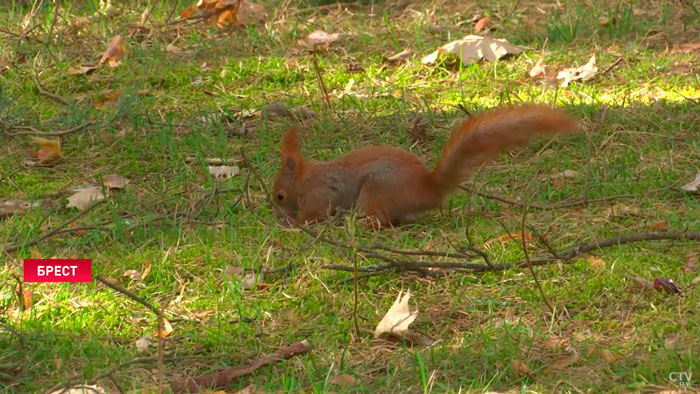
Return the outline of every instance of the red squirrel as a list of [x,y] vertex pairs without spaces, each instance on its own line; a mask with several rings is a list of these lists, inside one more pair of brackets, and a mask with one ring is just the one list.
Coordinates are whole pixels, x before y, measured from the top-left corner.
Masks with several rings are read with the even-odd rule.
[[540,135],[575,131],[577,126],[574,120],[562,111],[542,105],[531,104],[503,108],[471,116],[451,136],[443,149],[439,163],[431,172],[419,157],[399,147],[385,146],[373,146],[361,147],[330,161],[316,161],[304,159],[301,155],[297,132],[294,128],[288,129],[282,139],[281,166],[274,182],[273,204],[287,217],[300,222],[320,222],[334,215],[340,209],[349,209],[354,207],[381,227],[411,222],[427,211],[438,208],[449,191],[457,186],[477,168],[500,153],[515,147],[525,145],[532,139]]

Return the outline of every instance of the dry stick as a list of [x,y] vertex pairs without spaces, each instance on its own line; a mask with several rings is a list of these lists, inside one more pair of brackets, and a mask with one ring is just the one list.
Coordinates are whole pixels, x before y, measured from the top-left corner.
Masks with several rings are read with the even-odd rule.
[[621,58],[620,56],[616,61],[601,73],[598,75],[604,75],[611,71],[613,68],[620,64],[623,60],[622,56]]
[[48,35],[48,43],[52,42],[52,38],[55,27],[57,21],[58,15],[62,1],[63,0],[54,0],[54,7],[53,12],[52,19]]
[[120,293],[125,295],[135,301],[143,305],[148,308],[156,314],[161,319],[165,318],[161,310],[160,310],[150,303],[137,295],[129,291],[118,285],[112,283],[108,281],[100,275],[95,275],[94,278],[106,286]]
[[59,231],[73,222],[84,216],[94,208],[99,205],[107,201],[106,199],[104,200],[96,201],[89,206],[83,211],[80,212],[55,228],[47,232],[28,241],[7,246],[3,249],[6,253],[10,253],[15,251],[21,248],[31,246],[36,244],[58,233]]
[[[529,207],[548,210],[551,209],[566,208],[576,206],[608,201],[617,199],[630,198],[636,197],[636,195],[630,194],[621,194],[619,195],[615,195],[603,197],[595,199],[585,200],[565,201],[553,204],[546,204],[532,203],[528,204]],[[485,198],[502,202],[507,204],[519,206],[524,206],[524,203],[508,197],[489,194],[477,191],[473,193]],[[470,192],[470,189],[460,186],[457,187],[465,191]],[[666,188],[661,188],[662,190]]]
[[28,131],[21,131],[10,133],[5,133],[9,136],[28,135],[58,136],[62,136],[83,129],[88,126],[93,124],[97,121],[93,120],[89,120],[89,121],[74,127],[64,130],[55,131],[51,132],[47,132],[38,130],[30,126],[18,126],[18,128],[22,128]]
[[325,85],[321,74],[317,59],[317,48],[315,44],[312,51],[313,55],[313,58],[312,56],[314,67],[319,84],[323,94],[325,104],[327,109],[331,109],[331,104],[328,92]]
[[226,368],[218,372],[174,381],[170,384],[175,393],[198,392],[203,388],[217,388],[230,385],[233,380],[252,373],[262,367],[270,364],[274,362],[290,358],[307,352],[312,348],[306,339],[277,350],[258,359],[244,366],[231,368]]
[[[354,329],[355,327],[356,340],[360,341],[361,336],[359,328],[358,315],[358,304],[359,300],[358,291],[358,274],[357,241],[355,235],[355,230],[353,227],[352,232],[352,239],[354,247],[353,254],[353,261],[354,271],[353,276],[354,298],[353,313]],[[354,223],[351,224],[354,226]]]
[[40,93],[54,100],[59,102],[64,105],[69,105],[71,102],[67,99],[63,97],[48,91],[41,83],[38,77],[38,73],[36,71],[33,76],[34,77],[34,81]]
[[527,204],[523,208],[523,213],[521,223],[521,241],[522,247],[527,265],[532,276],[539,291],[541,295],[543,300],[549,309],[551,314],[554,315],[554,310],[547,298],[536,275],[531,263],[527,247],[525,224],[526,224],[527,210]]

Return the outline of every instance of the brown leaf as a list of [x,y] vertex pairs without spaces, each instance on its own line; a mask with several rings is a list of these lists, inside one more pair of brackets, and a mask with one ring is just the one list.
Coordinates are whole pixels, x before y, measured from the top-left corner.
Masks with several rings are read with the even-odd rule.
[[646,226],[647,229],[653,231],[664,231],[668,230],[668,223],[666,220],[664,220],[650,224]]
[[320,30],[316,30],[308,35],[307,40],[311,45],[323,45],[327,46],[334,42],[339,38],[340,34],[338,33],[330,33],[330,34]]
[[96,70],[99,67],[95,66],[79,66],[77,67],[69,66],[67,70],[67,74],[70,75],[76,75],[89,74]]
[[102,179],[105,189],[123,189],[130,181],[127,179],[117,175],[105,175]]
[[524,48],[513,45],[504,39],[497,39],[487,38],[475,35],[469,35],[460,40],[453,41],[442,46],[432,53],[424,57],[421,61],[425,64],[431,64],[435,62],[440,54],[445,53],[456,54],[464,65],[468,65],[483,59],[490,61],[495,61],[507,55],[516,55],[521,53]]
[[68,197],[68,204],[65,206],[68,208],[74,207],[81,211],[87,209],[92,203],[106,199],[100,187],[94,186],[89,186],[83,188],[77,189],[74,194]]
[[59,139],[51,140],[39,137],[31,137],[39,146],[39,150],[35,152],[35,156],[41,164],[48,162],[54,161],[63,157],[63,153],[61,149],[61,144]]
[[577,361],[580,357],[578,353],[575,353],[571,355],[558,360],[551,364],[551,365],[546,369],[550,371],[555,370],[561,371],[566,369]]
[[347,374],[341,374],[332,377],[329,379],[329,383],[340,386],[344,387],[348,387],[353,386],[356,384],[357,380],[354,376]]
[[162,324],[160,325],[158,334],[161,338],[165,338],[169,336],[173,331],[173,328],[170,322],[165,318],[162,319]]
[[22,291],[22,305],[25,310],[31,308],[33,303],[33,294],[32,290],[24,288]]
[[544,341],[542,344],[545,348],[552,349],[564,348],[568,345],[569,339],[565,338],[555,337]]
[[180,17],[184,19],[186,18],[190,18],[195,12],[197,10],[193,7],[187,7],[180,12]]
[[516,359],[512,359],[510,363],[513,372],[516,378],[520,377],[522,375],[531,376],[534,374],[533,372],[528,365]]
[[682,291],[672,279],[668,278],[662,278],[656,277],[653,283],[653,286],[655,290],[659,291],[663,290],[670,294],[675,294],[682,295]]
[[622,357],[618,355],[613,354],[610,350],[606,349],[604,349],[600,351],[601,358],[602,357],[606,362],[611,363],[613,363],[621,359],[622,359]]
[[692,272],[695,268],[698,260],[698,255],[696,254],[688,257],[684,265],[683,266],[683,271],[687,273],[688,273]]
[[93,104],[97,106],[101,106],[109,102],[112,102],[118,99],[121,95],[121,91],[119,90],[112,91],[106,90],[105,92],[104,90],[102,97],[93,100]]
[[573,68],[568,68],[560,71],[557,75],[557,79],[562,79],[561,87],[565,87],[568,86],[570,82],[579,80],[584,81],[588,80],[592,78],[597,74],[598,68],[596,65],[596,58],[594,54],[585,65],[579,67]]
[[622,203],[616,203],[609,208],[606,213],[606,218],[621,218],[627,216],[638,216],[641,212],[640,208],[636,207],[631,207],[626,205]]
[[491,21],[491,17],[484,17],[477,21],[474,27],[474,32],[477,33],[484,29],[489,25]]
[[540,76],[544,76],[546,73],[545,67],[543,63],[544,59],[542,58],[537,61],[537,62],[529,72],[529,76],[533,78]]
[[237,24],[242,26],[257,23],[261,21],[265,18],[265,14],[266,10],[264,5],[250,2],[245,0],[240,2],[236,15],[236,20]]
[[121,63],[127,52],[126,43],[124,39],[121,35],[118,35],[113,38],[108,47],[101,57],[99,64],[103,64],[106,62],[111,67],[117,67]]
[[274,102],[265,106],[261,111],[261,117],[264,119],[271,119],[279,117],[283,117],[292,115],[292,111],[290,107],[286,103],[282,102]]
[[414,52],[409,49],[406,49],[387,58],[387,61],[391,63],[396,63],[401,61],[406,60],[413,56]]
[[150,261],[145,260],[143,263],[142,271],[140,272],[136,270],[132,269],[126,271],[121,275],[124,277],[130,277],[134,281],[141,281],[145,279],[151,271],[151,265]]
[[21,213],[25,212],[30,209],[37,206],[41,206],[41,201],[33,201],[9,200],[0,202],[0,217],[5,216]]
[[679,53],[683,54],[692,52],[700,50],[700,43],[683,43],[679,44],[674,44],[671,53],[675,54],[679,54]]
[[605,261],[595,256],[590,256],[588,260],[589,260],[589,266],[592,268],[599,270],[604,270],[606,265]]

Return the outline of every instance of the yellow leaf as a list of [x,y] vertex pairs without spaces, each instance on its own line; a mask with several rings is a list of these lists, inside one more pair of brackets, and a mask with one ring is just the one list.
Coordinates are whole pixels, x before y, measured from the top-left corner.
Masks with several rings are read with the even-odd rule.
[[63,155],[61,148],[60,140],[51,140],[39,137],[32,137],[34,141],[39,145],[39,149],[36,153],[36,156],[39,162],[43,163],[56,160],[64,156]]
[[160,325],[158,334],[161,338],[165,338],[169,336],[173,331],[173,328],[171,324],[167,319],[163,318],[162,320],[162,324]]

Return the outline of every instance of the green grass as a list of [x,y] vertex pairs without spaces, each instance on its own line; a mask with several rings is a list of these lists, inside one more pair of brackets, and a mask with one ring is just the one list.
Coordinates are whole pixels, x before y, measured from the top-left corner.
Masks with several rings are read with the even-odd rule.
[[[34,256],[93,259],[93,273],[112,278],[156,306],[164,306],[175,330],[164,342],[165,352],[176,359],[163,365],[167,377],[190,376],[241,364],[303,338],[314,346],[310,353],[261,369],[226,388],[231,393],[251,384],[267,392],[322,392],[633,392],[675,387],[670,372],[693,372],[695,389],[700,385],[698,268],[686,273],[681,267],[697,251],[697,242],[643,242],[593,252],[607,264],[603,270],[592,267],[587,256],[535,268],[555,315],[550,314],[527,268],[488,273],[455,273],[441,279],[390,273],[359,281],[359,338],[354,334],[351,274],[321,268],[328,264],[352,264],[352,253],[277,224],[258,178],[242,163],[241,174],[216,185],[218,192],[208,201],[214,183],[203,158],[241,158],[241,149],[268,185],[277,171],[280,138],[286,126],[299,126],[305,156],[327,160],[358,146],[376,144],[402,145],[433,165],[451,130],[466,117],[459,104],[472,113],[509,103],[544,102],[560,106],[579,119],[584,133],[519,149],[481,170],[467,185],[475,190],[545,205],[567,200],[633,194],[619,201],[637,212],[619,218],[608,214],[615,201],[555,209],[529,209],[528,222],[556,248],[624,233],[646,231],[649,226],[666,220],[670,229],[700,229],[700,200],[677,187],[694,179],[700,158],[700,52],[672,53],[673,44],[698,41],[700,14],[692,2],[549,2],[361,2],[346,12],[297,11],[295,2],[265,1],[269,16],[264,24],[224,31],[200,25],[163,25],[173,5],[178,12],[196,1],[134,2],[112,17],[94,16],[100,1],[63,2],[51,37],[52,3],[43,4],[31,21],[41,25],[20,43],[21,21],[32,9],[29,1],[0,5],[0,199],[49,199],[55,203],[0,219],[0,244],[22,243],[55,227],[77,213],[65,206],[72,187],[98,183],[102,176],[116,173],[132,181],[76,223],[101,229],[60,234],[2,257],[0,272],[0,391],[37,393],[65,380],[86,381],[120,362],[155,354],[156,319],[147,308],[99,284],[23,284],[34,294],[34,304],[25,309],[16,290],[22,259]],[[468,243],[466,230],[475,246],[508,232],[520,232],[522,208],[463,192],[455,192],[439,211],[414,224],[376,232],[350,221],[317,226],[328,237],[345,243],[382,244],[401,249],[449,250]],[[497,30],[485,34],[529,47],[520,57],[464,66],[449,60],[427,67],[419,59],[441,44],[473,32],[469,21],[476,12],[490,16]],[[412,327],[438,341],[429,348],[373,342],[371,333],[400,290],[408,289],[420,313]],[[95,124],[61,138],[65,157],[50,167],[24,165],[28,153],[37,149],[29,137],[5,134],[21,124],[45,130],[66,129],[92,119]],[[155,361],[122,368],[98,383],[116,392],[156,391]],[[317,57],[332,104],[325,109],[310,52],[298,42],[315,29],[352,34]],[[68,67],[95,63],[116,33],[125,36],[130,52],[118,68],[101,67],[90,75],[67,75]],[[316,118],[242,118],[240,113],[278,101],[315,110]],[[601,73],[593,80],[562,88],[550,77],[559,69],[583,65],[595,53]],[[246,290],[226,273],[232,266],[268,270],[289,265],[292,269],[265,275],[269,290]],[[640,288],[630,277],[671,277],[686,293],[682,298]],[[487,251],[494,263],[524,258],[519,242],[494,243]],[[428,141],[413,145],[408,133],[417,116],[424,120]],[[45,88],[72,101],[67,107],[39,93],[32,76],[37,71]],[[407,62],[390,66],[383,59],[409,47],[418,54]],[[550,68],[545,79],[531,79],[526,74],[541,56]],[[153,269],[143,282],[120,277],[127,269],[141,270],[147,260]],[[359,379],[351,388],[331,384],[330,378],[344,372]],[[155,340],[145,354],[137,353],[136,340],[144,335]],[[146,30],[135,29],[146,6],[153,10]],[[560,371],[549,367],[574,353],[580,358]],[[534,375],[514,374],[513,359],[526,364]],[[564,337],[567,347],[551,349],[545,340]],[[540,241],[529,246],[531,256],[549,252]],[[565,169],[577,171],[575,179],[552,180]],[[122,93],[114,102],[94,103],[117,89]],[[80,16],[90,20],[85,30],[70,28]],[[166,50],[171,42],[185,52],[178,54]],[[361,266],[378,263],[360,255]],[[601,74],[619,58],[624,59],[606,74]],[[350,64],[360,65],[361,72],[347,71]],[[605,360],[608,351],[620,359]],[[612,22],[599,24],[603,14]]]

